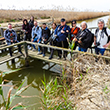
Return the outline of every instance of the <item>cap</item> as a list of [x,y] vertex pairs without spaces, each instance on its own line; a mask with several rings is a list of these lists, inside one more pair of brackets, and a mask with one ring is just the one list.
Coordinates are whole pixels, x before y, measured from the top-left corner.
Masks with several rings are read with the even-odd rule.
[[64,22],[66,20],[63,18],[62,17],[61,22]]

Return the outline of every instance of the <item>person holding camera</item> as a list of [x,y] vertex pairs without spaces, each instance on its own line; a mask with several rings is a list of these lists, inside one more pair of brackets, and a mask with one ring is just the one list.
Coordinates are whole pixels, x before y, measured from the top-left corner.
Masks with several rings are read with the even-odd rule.
[[[56,46],[56,39],[54,35],[54,32],[57,26],[56,23],[53,23],[52,26],[52,28],[50,32],[51,36],[49,41],[50,43],[50,45],[55,46]],[[54,49],[51,49],[50,47],[50,54],[51,52],[49,59],[50,61],[53,57]]]
[[[66,25],[66,21],[63,17],[61,20],[61,24],[57,26],[57,28],[55,30],[55,35],[57,38],[56,39],[58,48],[59,47],[68,48],[68,42],[67,41],[68,35],[70,31],[70,27]],[[62,50],[58,50],[58,59],[61,59],[62,55]],[[67,54],[66,50],[65,52],[64,50],[63,56],[64,60],[66,60]]]
[[[31,42],[35,42],[40,43],[41,41],[42,30],[38,25],[36,20],[34,23],[34,27],[32,29],[32,38]],[[33,46],[33,51],[37,50],[36,49],[35,45],[31,45]],[[38,54],[40,54],[40,47],[38,45]]]
[[[4,36],[6,40],[8,46],[9,45],[10,45],[14,43],[18,43],[20,41],[17,40],[17,36],[16,32],[12,29],[12,24],[10,22],[8,25],[8,29],[4,31]],[[24,54],[21,52],[21,47],[22,46],[18,45],[18,50],[20,54]],[[12,50],[12,47],[9,48],[10,55],[12,58],[12,52],[13,54]]]
[[109,29],[105,27],[105,24],[103,19],[99,19],[98,22],[98,27],[95,32],[94,42],[95,48],[96,55],[97,54],[101,53],[99,54],[104,55],[104,53],[106,49],[110,44],[110,30]]
[[[49,37],[50,39],[50,30],[47,26],[46,23],[43,23],[42,35],[41,39],[42,39],[41,43],[43,44],[47,44],[48,42]],[[43,52],[39,53],[43,55],[44,58],[45,56],[46,47],[44,47],[43,46],[42,51]]]
[[81,28],[83,29],[79,30],[79,31],[76,37],[77,38],[72,39],[75,41],[76,41],[79,47],[78,50],[83,52],[87,52],[87,49],[90,48],[93,42],[94,36],[95,35],[91,33],[87,28],[87,24],[84,20],[81,24]]

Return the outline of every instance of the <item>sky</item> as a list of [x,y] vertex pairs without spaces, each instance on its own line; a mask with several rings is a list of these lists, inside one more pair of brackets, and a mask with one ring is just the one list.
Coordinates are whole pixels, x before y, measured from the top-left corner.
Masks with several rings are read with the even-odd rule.
[[[93,11],[110,11],[110,0],[2,0],[2,2],[0,2],[0,9],[10,9],[23,10],[38,9],[52,9],[54,8],[55,10],[55,7],[60,7],[61,10],[65,10],[64,9],[68,10],[73,8],[78,11],[86,11],[84,10],[88,11],[86,10]],[[68,8],[69,7],[71,8]]]

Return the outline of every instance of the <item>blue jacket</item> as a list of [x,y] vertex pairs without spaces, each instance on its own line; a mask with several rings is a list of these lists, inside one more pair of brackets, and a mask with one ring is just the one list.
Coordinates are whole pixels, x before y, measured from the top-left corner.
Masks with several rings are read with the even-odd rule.
[[[11,45],[11,40],[19,42],[17,40],[17,36],[16,32],[12,29],[10,32],[8,28],[7,30],[4,31],[4,36],[8,45]],[[12,33],[12,37],[11,35]]]
[[42,30],[39,26],[35,27],[35,25],[32,29],[32,38],[33,40],[35,33],[37,35],[36,38],[41,39],[42,35]]
[[[66,41],[66,37],[67,38],[69,33],[70,31],[70,27],[66,25],[64,26],[58,25],[56,29],[55,28],[55,33],[53,34],[57,35],[56,41],[57,40],[58,42],[65,41]],[[62,29],[65,33],[61,33]],[[69,32],[65,32],[68,30]]]

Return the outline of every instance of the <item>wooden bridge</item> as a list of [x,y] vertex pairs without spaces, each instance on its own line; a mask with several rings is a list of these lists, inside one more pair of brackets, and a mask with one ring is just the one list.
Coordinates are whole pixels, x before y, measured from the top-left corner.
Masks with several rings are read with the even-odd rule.
[[[77,54],[82,54],[90,56],[99,57],[104,58],[102,59],[110,60],[110,57],[106,56],[104,56],[93,54],[86,52],[82,52],[75,50],[72,51],[71,49],[67,49],[54,46],[53,46],[42,44],[35,43],[26,41],[21,41],[21,42],[14,44],[8,46],[0,47],[0,50],[6,49],[11,47],[15,48],[15,50],[17,49],[17,45],[22,45],[23,49],[22,47],[22,51],[24,55],[23,58],[24,56],[24,59],[30,58],[29,57],[38,59],[42,60],[46,62],[49,62],[61,65],[66,64],[68,66],[70,66],[70,64],[68,60],[65,61],[61,59],[59,61],[56,57],[56,55],[53,59],[49,60],[49,55],[48,52],[44,58],[42,55],[38,55],[37,52],[37,51],[28,50],[27,47],[28,44],[35,44],[33,45],[49,48],[53,48],[51,49],[57,50],[68,51],[66,52],[70,53],[74,55],[75,54],[79,55]],[[23,55],[21,54],[17,52],[13,54],[13,57],[8,56],[10,55],[2,56],[0,58],[0,64],[2,64],[6,62],[19,57]],[[109,51],[110,51],[110,49],[106,50]]]
[[[0,57],[0,65],[11,60],[22,56],[23,55],[17,52],[16,51],[13,55],[13,57],[11,57],[8,55],[7,54],[3,55],[2,54],[6,53],[2,50],[8,50],[8,48],[13,47],[15,51],[17,49],[17,45],[22,45],[22,51],[24,54],[23,58],[24,57],[26,59],[30,57],[32,58],[36,58],[42,60],[46,62],[50,62],[61,65],[66,64],[67,64],[69,67],[70,63],[61,59],[59,61],[56,57],[56,56],[51,60],[49,60],[49,54],[47,54],[47,52],[45,57],[42,57],[42,55],[38,55],[36,50],[36,52],[35,52],[31,50],[29,50],[27,49],[27,45],[29,44],[33,45],[32,44],[36,45],[36,47],[40,46],[42,47],[51,48],[55,50],[61,50],[62,52],[66,51],[67,52],[72,54],[70,55],[79,54],[83,54],[96,57],[100,57],[107,60],[110,60],[110,57],[109,56],[105,56],[97,55],[94,53],[92,55],[91,51],[87,52],[82,52],[75,50],[67,49],[54,46],[53,46],[42,44],[35,43],[26,41],[21,41],[21,42],[14,44],[8,46],[5,44],[0,45],[0,52],[1,50]],[[94,29],[96,29],[96,27],[88,28],[92,31]],[[2,35],[1,33],[2,36],[3,32],[4,28],[1,28],[2,32],[1,30]],[[18,28],[15,29],[19,32],[21,30]],[[107,49],[105,50],[109,52],[110,50],[110,49]],[[94,48],[91,49],[94,50]],[[2,38],[3,40],[3,37]]]

